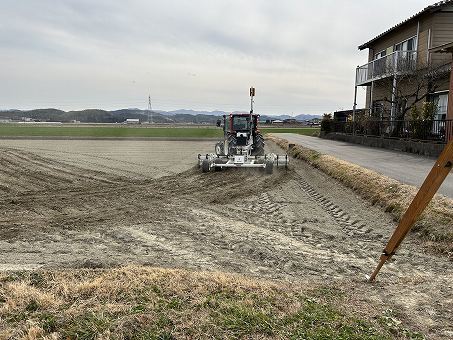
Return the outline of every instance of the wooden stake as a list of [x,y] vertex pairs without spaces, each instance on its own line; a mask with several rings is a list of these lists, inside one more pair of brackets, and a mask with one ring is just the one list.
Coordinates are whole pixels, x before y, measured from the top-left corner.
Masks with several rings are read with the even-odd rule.
[[393,256],[411,228],[430,202],[449,173],[453,166],[453,139],[446,146],[419,190],[416,196],[403,216],[398,226],[389,241],[380,258],[380,262],[370,278],[369,282],[374,281],[380,270],[387,260]]

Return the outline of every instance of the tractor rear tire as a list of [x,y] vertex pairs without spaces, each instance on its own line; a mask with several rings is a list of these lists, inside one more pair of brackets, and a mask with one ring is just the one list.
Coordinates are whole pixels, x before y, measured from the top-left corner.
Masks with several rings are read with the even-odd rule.
[[273,172],[274,165],[272,161],[266,161],[265,169],[265,173],[268,174],[272,174]]
[[210,171],[210,164],[208,159],[204,159],[202,162],[201,166],[202,172],[202,173],[206,173]]
[[224,142],[217,142],[215,148],[215,152],[217,156],[225,156],[224,147]]
[[258,133],[255,138],[255,143],[253,153],[254,156],[264,156],[265,150],[264,151],[265,143],[262,134]]
[[229,135],[228,138],[228,155],[235,155],[237,152],[237,148],[236,150],[237,144],[237,140],[236,136],[232,135]]

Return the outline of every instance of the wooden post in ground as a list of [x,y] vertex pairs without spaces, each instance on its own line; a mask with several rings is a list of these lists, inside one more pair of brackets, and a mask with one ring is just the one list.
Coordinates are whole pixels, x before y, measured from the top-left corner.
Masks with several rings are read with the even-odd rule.
[[438,159],[406,212],[402,218],[399,224],[384,250],[377,267],[371,276],[369,282],[373,282],[385,262],[393,256],[411,228],[430,202],[449,173],[453,166],[453,139],[447,145]]

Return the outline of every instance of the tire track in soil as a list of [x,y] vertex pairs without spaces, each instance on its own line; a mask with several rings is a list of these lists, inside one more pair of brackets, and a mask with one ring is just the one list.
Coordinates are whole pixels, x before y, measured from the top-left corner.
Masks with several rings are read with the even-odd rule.
[[321,206],[337,223],[342,229],[344,233],[350,237],[354,237],[358,238],[362,241],[375,241],[376,239],[370,236],[372,229],[368,227],[364,222],[357,219],[352,219],[350,215],[329,199],[321,194],[312,186],[302,178],[298,178],[298,183],[303,192],[307,194],[310,198]]

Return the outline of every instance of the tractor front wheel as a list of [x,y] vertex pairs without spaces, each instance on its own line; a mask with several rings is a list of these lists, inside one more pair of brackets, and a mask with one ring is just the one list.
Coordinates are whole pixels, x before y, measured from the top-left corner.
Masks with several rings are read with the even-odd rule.
[[217,156],[225,156],[224,147],[224,143],[222,142],[218,142],[215,147],[215,152]]
[[210,163],[208,159],[204,159],[202,162],[201,167],[203,173],[206,173],[210,171]]

